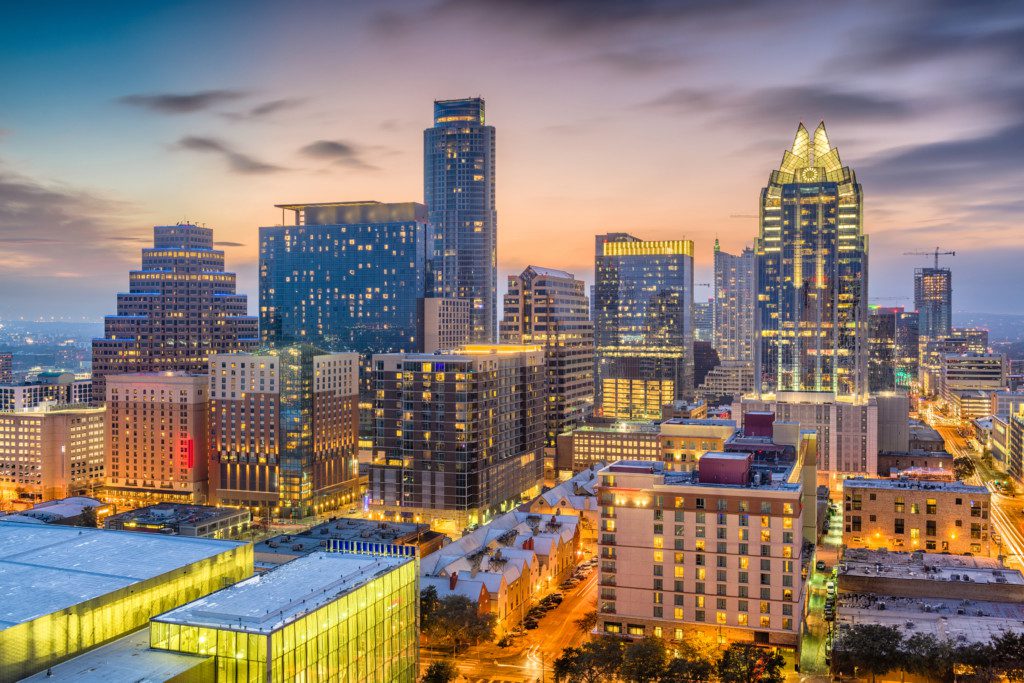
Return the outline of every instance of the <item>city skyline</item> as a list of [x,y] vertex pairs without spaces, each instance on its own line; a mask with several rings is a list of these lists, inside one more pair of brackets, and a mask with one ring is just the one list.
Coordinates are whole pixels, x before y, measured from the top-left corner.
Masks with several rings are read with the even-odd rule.
[[[46,18],[54,38],[42,42],[16,35],[0,49],[0,78],[23,95],[0,105],[0,286],[20,294],[0,301],[2,317],[49,315],[99,320],[111,295],[123,288],[126,266],[151,226],[188,218],[215,228],[245,294],[256,296],[258,227],[277,221],[274,202],[331,201],[338,197],[423,202],[422,138],[435,99],[480,96],[488,100],[488,121],[502,132],[497,151],[498,281],[538,260],[593,283],[588,242],[597,233],[628,230],[652,239],[693,239],[698,281],[710,278],[713,239],[734,254],[755,240],[757,189],[797,122],[827,122],[866,191],[865,229],[872,237],[872,298],[899,295],[911,306],[914,270],[928,260],[901,254],[935,247],[954,250],[955,310],[1017,312],[1010,280],[1023,247],[1015,232],[1023,97],[1009,74],[1020,49],[1009,26],[1019,25],[1019,11],[995,2],[984,12],[933,3],[909,3],[886,14],[874,3],[855,13],[837,9],[808,14],[801,2],[767,13],[745,3],[676,7],[640,2],[626,6],[565,3],[550,7],[530,2],[474,6],[451,0],[427,7],[397,2],[363,7],[316,5],[299,19],[278,6],[259,6],[239,22],[236,4],[151,8],[117,5],[90,15],[71,7]],[[428,60],[417,60],[427,42],[472,29],[479,58],[443,74]],[[749,63],[767,42],[793,73],[751,72]],[[16,8],[13,24],[40,22],[44,6]],[[810,38],[785,44],[769,38],[787,24]],[[329,30],[342,36],[325,49],[316,37]],[[340,95],[323,86],[324,73],[334,74]],[[924,37],[916,42],[900,27],[912,25]],[[536,257],[539,243],[552,244],[549,257]],[[238,38],[221,39],[229,23]],[[765,37],[748,41],[755,28]]]

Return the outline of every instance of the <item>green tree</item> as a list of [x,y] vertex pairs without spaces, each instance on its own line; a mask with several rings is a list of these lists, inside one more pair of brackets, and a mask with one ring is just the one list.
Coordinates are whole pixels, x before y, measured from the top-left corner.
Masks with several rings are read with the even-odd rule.
[[421,630],[425,630],[431,623],[434,615],[440,603],[437,591],[434,586],[429,586],[421,591],[420,600],[420,618]]
[[566,648],[554,664],[555,681],[569,683],[600,683],[611,679],[617,675],[622,662],[624,650],[622,642],[616,638],[604,636],[585,643],[577,648]]
[[747,643],[733,643],[724,651],[716,669],[721,683],[783,683],[785,678],[783,671],[785,660],[776,650],[763,648]]
[[897,627],[874,624],[856,624],[842,629],[835,641],[832,653],[833,668],[838,672],[846,674],[870,674],[873,682],[876,675],[884,674],[903,665],[902,656],[903,635]]
[[701,683],[712,680],[715,676],[717,661],[712,654],[716,651],[710,647],[698,647],[695,640],[688,639],[673,646],[674,656],[669,663],[661,679],[661,683]]
[[78,525],[84,527],[98,528],[98,520],[96,508],[93,506],[87,506],[82,509],[80,520]]
[[663,640],[652,637],[646,637],[641,640],[632,642],[625,647],[619,669],[619,673],[622,678],[632,683],[645,683],[659,680],[664,675],[669,659],[669,653]]
[[960,643],[943,638],[939,638],[932,634],[920,633],[915,633],[904,641],[902,648],[902,667],[905,671],[927,677],[931,677],[943,681],[952,681],[955,664],[959,663]]
[[1005,631],[999,635],[992,638],[989,644],[989,648],[993,655],[992,659],[995,667],[1011,681],[1017,681],[1024,680],[1024,634]]
[[458,651],[465,649],[469,645],[494,639],[495,633],[495,618],[493,614],[480,614],[478,604],[463,596],[453,595],[442,598],[433,610],[426,628],[422,626],[422,631],[436,645]]
[[598,616],[596,611],[590,611],[580,618],[574,621],[579,629],[585,633],[592,631],[597,626]]
[[458,669],[450,659],[443,660],[432,662],[427,669],[423,677],[420,679],[421,683],[449,683],[459,677]]
[[971,457],[958,457],[953,460],[953,472],[955,477],[960,480],[964,480],[975,474],[976,470],[976,465],[974,461]]

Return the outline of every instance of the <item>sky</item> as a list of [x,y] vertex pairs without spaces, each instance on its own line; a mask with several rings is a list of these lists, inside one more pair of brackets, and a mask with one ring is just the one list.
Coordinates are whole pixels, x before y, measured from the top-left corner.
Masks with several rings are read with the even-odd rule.
[[[1024,250],[1024,2],[867,0],[854,3],[730,0],[463,0],[287,2],[37,2],[6,4],[0,37],[0,316],[97,320],[110,313],[155,225],[188,220],[210,226],[256,312],[258,227],[282,220],[274,204],[347,200],[423,201],[422,130],[431,124],[433,99],[482,96],[496,131],[499,281],[531,264],[568,270],[589,281],[593,278],[593,235],[624,230],[646,239],[694,239],[698,283],[711,282],[712,241],[733,252],[756,238],[759,193],[802,120],[810,127],[825,119],[830,138],[865,189],[865,232],[870,235],[870,296],[878,304],[912,306],[912,270],[931,261],[906,251],[954,250],[954,308],[978,312],[1023,313],[1019,270]],[[699,284],[694,298],[708,299],[710,286]]]

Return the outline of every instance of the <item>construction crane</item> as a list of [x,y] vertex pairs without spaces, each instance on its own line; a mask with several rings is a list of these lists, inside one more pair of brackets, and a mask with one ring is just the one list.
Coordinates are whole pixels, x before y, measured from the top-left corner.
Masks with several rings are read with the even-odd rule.
[[904,255],[927,256],[934,256],[934,267],[937,271],[939,267],[939,255],[945,255],[956,256],[956,251],[940,251],[940,247],[936,247],[933,251],[926,251],[904,252]]

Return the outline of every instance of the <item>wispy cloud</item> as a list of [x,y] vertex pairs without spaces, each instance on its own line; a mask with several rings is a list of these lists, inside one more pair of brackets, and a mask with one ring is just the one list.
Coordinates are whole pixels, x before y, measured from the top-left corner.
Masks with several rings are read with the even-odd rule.
[[180,139],[175,145],[177,149],[218,155],[226,161],[230,169],[237,173],[254,175],[275,173],[287,170],[283,167],[264,162],[244,153],[238,151],[223,141],[217,138],[198,136],[187,136]]
[[312,142],[300,149],[300,153],[312,158],[331,161],[337,164],[364,170],[378,170],[376,166],[368,163],[363,159],[364,150],[354,143],[341,140],[327,140],[323,139]]
[[261,103],[243,111],[229,112],[224,114],[225,118],[235,121],[248,121],[265,119],[281,112],[297,108],[303,105],[307,100],[304,98],[282,98]]
[[206,110],[235,101],[246,96],[246,92],[224,89],[214,89],[187,93],[132,94],[118,98],[118,102],[123,104],[137,107],[161,114],[186,114]]
[[246,244],[237,242],[227,241],[218,241],[214,242],[214,246],[229,247],[243,247],[247,246]]

